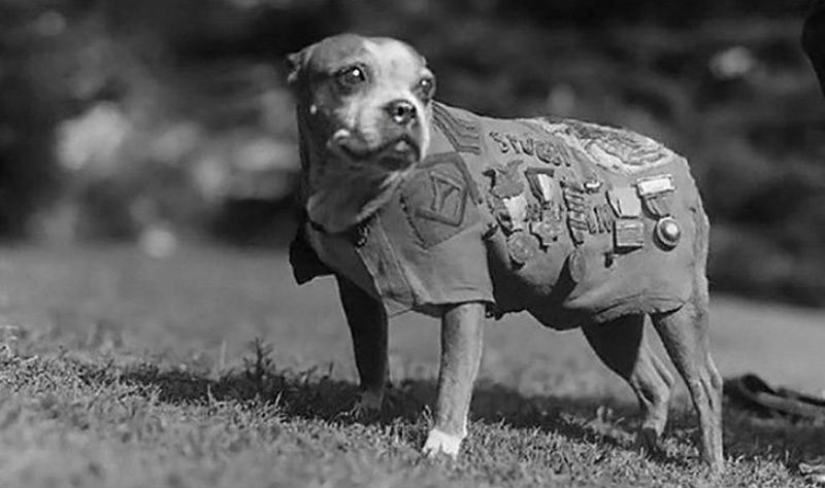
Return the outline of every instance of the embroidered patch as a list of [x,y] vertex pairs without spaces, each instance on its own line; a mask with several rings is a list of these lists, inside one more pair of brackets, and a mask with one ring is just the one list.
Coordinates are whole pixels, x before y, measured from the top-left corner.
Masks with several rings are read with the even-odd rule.
[[449,141],[456,151],[477,154],[481,154],[481,139],[480,130],[477,122],[457,117],[444,106],[438,103],[433,103],[432,106],[434,122]]
[[443,153],[427,157],[421,164],[420,169],[410,177],[401,189],[401,200],[413,228],[425,248],[435,245],[451,237],[476,221],[478,216],[475,206],[470,198],[473,193],[472,186],[462,159],[457,153]]
[[451,226],[459,226],[463,219],[467,198],[467,192],[466,187],[463,182],[458,182],[448,176],[433,171],[428,174],[431,181],[432,195],[432,199],[429,207],[419,207],[415,209],[416,215],[438,221]]
[[490,131],[488,135],[495,143],[497,148],[502,154],[506,154],[511,152],[511,148],[506,136],[496,131]]
[[512,133],[505,133],[497,131],[489,131],[487,134],[492,142],[492,146],[498,150],[501,154],[516,156],[529,156],[529,160],[538,160],[544,163],[551,164],[558,166],[563,164],[570,165],[570,156],[564,152],[562,146],[547,139],[538,139],[530,135],[524,134],[520,135]]
[[596,164],[611,171],[626,174],[631,174],[664,164],[672,159],[673,153],[659,142],[631,131],[568,119],[542,118],[536,120],[549,133],[562,139],[566,144],[583,152]]

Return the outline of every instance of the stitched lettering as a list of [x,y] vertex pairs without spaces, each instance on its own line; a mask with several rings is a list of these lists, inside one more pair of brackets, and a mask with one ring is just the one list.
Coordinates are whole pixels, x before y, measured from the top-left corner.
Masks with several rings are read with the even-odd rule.
[[505,154],[509,152],[510,147],[507,141],[503,135],[492,130],[489,134],[491,138],[497,143],[499,151]]

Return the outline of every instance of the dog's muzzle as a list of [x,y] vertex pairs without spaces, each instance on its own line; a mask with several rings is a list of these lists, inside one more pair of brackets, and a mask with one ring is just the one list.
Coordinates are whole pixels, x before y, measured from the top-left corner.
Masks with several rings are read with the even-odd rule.
[[358,164],[376,164],[387,170],[392,171],[404,170],[419,161],[422,155],[420,145],[413,136],[403,133],[378,146],[372,147],[362,139],[345,130],[339,130],[332,138],[329,143],[329,148],[335,153],[349,161]]

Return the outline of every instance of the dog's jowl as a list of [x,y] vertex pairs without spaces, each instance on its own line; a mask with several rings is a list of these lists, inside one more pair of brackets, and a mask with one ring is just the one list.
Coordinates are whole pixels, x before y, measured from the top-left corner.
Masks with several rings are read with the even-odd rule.
[[442,318],[442,353],[434,423],[424,447],[425,453],[457,455],[466,432],[468,408],[481,355],[484,317],[527,310],[544,325],[556,329],[580,327],[599,357],[636,391],[644,417],[637,441],[648,451],[657,450],[665,424],[673,378],[644,338],[644,321],[648,316],[691,393],[700,423],[703,458],[715,472],[722,469],[721,380],[711,358],[708,343],[708,293],[705,275],[709,225],[686,160],[657,142],[628,131],[570,120],[547,118],[505,120],[489,118],[432,101],[435,79],[420,54],[397,40],[346,35],[324,40],[290,57],[294,67],[290,79],[297,95],[302,161],[301,201],[306,217],[291,248],[292,265],[299,283],[324,274],[335,274],[352,336],[363,391],[358,408],[379,409],[387,376],[387,317],[410,309]]

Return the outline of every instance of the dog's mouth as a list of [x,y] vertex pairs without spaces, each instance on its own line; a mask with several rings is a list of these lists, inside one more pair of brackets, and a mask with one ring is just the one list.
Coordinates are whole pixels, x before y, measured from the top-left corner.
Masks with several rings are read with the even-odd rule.
[[421,147],[414,138],[407,134],[403,134],[388,141],[376,147],[371,146],[361,139],[353,136],[345,131],[340,131],[330,140],[329,148],[337,155],[351,163],[358,164],[377,164],[387,170],[392,171],[405,170],[421,159]]

